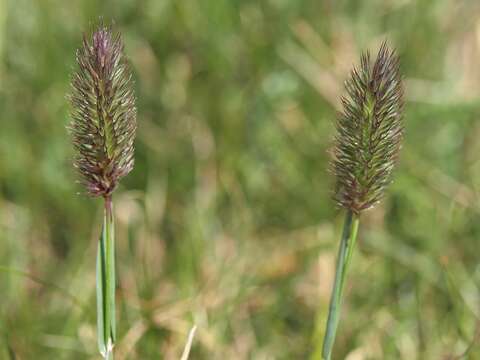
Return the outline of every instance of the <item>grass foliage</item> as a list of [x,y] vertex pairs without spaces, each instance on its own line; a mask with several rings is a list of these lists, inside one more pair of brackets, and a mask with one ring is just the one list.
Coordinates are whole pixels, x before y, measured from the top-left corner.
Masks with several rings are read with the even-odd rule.
[[[331,200],[332,178],[326,171],[341,87],[361,50],[377,49],[385,38],[397,48],[406,85],[405,140],[394,181],[381,205],[363,214],[356,250],[352,259],[334,354],[340,359],[449,359],[467,350],[475,336],[480,312],[480,270],[478,266],[480,166],[480,80],[479,5],[476,1],[432,0],[349,1],[223,0],[181,1],[168,0],[76,1],[0,0],[0,359],[100,359],[96,348],[95,261],[104,204],[76,194],[81,191],[71,165],[73,154],[65,127],[69,122],[67,94],[81,33],[100,17],[114,19],[122,34],[134,74],[138,111],[135,167],[115,193],[117,292],[117,328],[116,359],[180,359],[193,324],[197,326],[190,359],[318,359],[328,307],[342,217]],[[480,359],[480,347],[474,344],[469,348],[469,359]]]

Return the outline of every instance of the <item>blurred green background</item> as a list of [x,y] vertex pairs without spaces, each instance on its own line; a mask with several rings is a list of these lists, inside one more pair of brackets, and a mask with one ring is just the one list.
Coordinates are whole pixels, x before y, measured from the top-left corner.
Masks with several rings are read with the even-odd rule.
[[332,179],[326,170],[342,84],[362,50],[369,49],[374,53],[385,38],[399,50],[406,87],[405,142],[395,179],[383,204],[363,215],[335,350],[335,359],[479,359],[480,279],[479,255],[480,225],[480,2],[451,0],[302,0],[118,0],[112,1],[0,0],[0,359],[97,359],[95,327],[95,252],[101,225],[102,202],[82,196],[71,165],[72,151],[65,127],[69,120],[66,95],[81,36],[101,15],[107,21],[113,20],[123,35],[136,82],[139,125],[135,168],[115,194],[118,277],[118,341],[116,359],[179,359],[193,323],[198,326],[190,359],[318,359],[343,216],[330,199]]

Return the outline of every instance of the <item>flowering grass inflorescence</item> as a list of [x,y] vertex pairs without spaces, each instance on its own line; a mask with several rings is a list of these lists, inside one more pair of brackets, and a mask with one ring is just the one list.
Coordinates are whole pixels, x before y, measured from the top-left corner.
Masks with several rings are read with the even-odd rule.
[[354,68],[345,85],[347,95],[342,98],[343,111],[339,116],[336,124],[337,132],[331,165],[332,171],[336,177],[334,199],[339,205],[347,210],[337,261],[335,279],[331,297],[327,323],[323,342],[322,359],[330,360],[340,316],[340,311],[347,269],[352,256],[358,230],[360,213],[378,203],[384,195],[385,188],[391,181],[391,175],[399,153],[404,130],[402,121],[403,101],[403,90],[399,67],[399,59],[394,52],[383,42],[373,66],[368,52],[362,55],[359,69]]
[[76,151],[74,163],[88,194],[95,197],[103,197],[105,203],[103,229],[98,243],[96,284],[97,290],[97,336],[99,351],[105,359],[113,359],[113,350],[116,338],[115,313],[115,258],[114,223],[112,201],[112,194],[121,178],[132,170],[134,162],[134,141],[136,130],[136,111],[132,80],[123,49],[123,44],[119,33],[114,33],[111,28],[102,25],[89,36],[84,36],[83,45],[77,52],[78,70],[73,74],[70,100],[72,105],[70,130],[74,147]]
[[390,50],[384,42],[372,67],[369,52],[361,55],[361,64],[358,69],[354,68],[345,84],[347,95],[342,98],[343,112],[339,115],[336,125],[337,133],[331,166],[332,170],[336,177],[336,185],[334,199],[339,205],[356,213],[374,206],[383,196],[385,188],[391,181],[391,174],[398,155],[403,135],[402,111],[403,107],[403,90],[399,68],[399,60],[394,51]]
[[127,174],[132,170],[134,161],[134,149],[133,145],[136,129],[136,115],[135,100],[130,72],[123,51],[123,44],[119,34],[102,25],[90,38],[84,36],[83,45],[77,52],[78,69],[72,77],[72,90],[70,98],[72,106],[70,130],[73,138],[73,143],[76,150],[75,164],[88,193],[93,196],[109,196],[113,191],[118,183],[119,179]]

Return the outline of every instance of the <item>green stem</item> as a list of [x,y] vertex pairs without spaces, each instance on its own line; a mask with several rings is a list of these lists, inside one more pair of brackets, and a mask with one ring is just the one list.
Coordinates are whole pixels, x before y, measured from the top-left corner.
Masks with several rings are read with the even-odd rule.
[[343,290],[346,274],[356,240],[359,221],[359,217],[349,210],[346,215],[341,242],[337,259],[335,279],[330,302],[328,318],[326,330],[323,344],[322,357],[325,360],[330,360],[340,316]]
[[105,359],[109,360],[113,360],[113,349],[116,337],[115,330],[115,252],[114,229],[114,224],[112,208],[112,201],[110,196],[106,196],[105,201],[104,220],[102,234],[98,245],[97,262],[97,333],[97,339],[100,352]]

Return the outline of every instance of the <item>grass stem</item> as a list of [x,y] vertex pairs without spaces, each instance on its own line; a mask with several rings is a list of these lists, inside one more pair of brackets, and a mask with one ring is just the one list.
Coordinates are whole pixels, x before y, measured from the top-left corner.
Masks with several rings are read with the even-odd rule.
[[350,210],[347,211],[337,260],[334,284],[330,301],[329,311],[325,335],[323,344],[322,357],[325,360],[330,360],[340,316],[341,307],[344,284],[348,267],[350,262],[357,235],[357,233],[359,222],[359,217]]

